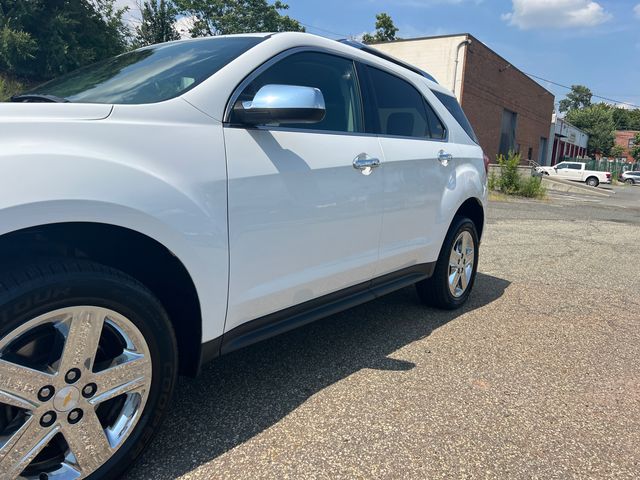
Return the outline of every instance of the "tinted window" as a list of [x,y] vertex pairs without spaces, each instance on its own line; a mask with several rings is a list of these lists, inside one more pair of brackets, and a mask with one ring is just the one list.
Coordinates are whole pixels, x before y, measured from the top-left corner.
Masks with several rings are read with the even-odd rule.
[[385,135],[443,139],[446,133],[445,128],[434,112],[417,89],[407,82],[391,74],[372,67],[366,67],[370,81],[375,103],[375,111],[372,117],[375,132]]
[[556,166],[557,169],[563,169],[568,168],[566,163],[561,163]]
[[262,41],[260,37],[219,37],[202,40],[167,43],[139,49],[83,68],[35,88],[30,93],[55,95],[73,102],[90,103],[126,104],[139,104],[160,102],[178,96],[202,82],[240,55]]
[[569,169],[580,170],[582,169],[582,165],[578,164],[568,164],[568,167]]
[[353,61],[327,54],[312,52],[303,52],[296,54],[290,55],[269,68],[254,79],[241,94],[238,101],[250,101],[262,86],[271,84],[290,85],[314,87],[320,89],[324,97],[326,110],[325,118],[321,122],[312,124],[287,124],[287,127],[329,131],[350,132],[362,132],[362,110],[357,78]]
[[460,105],[455,97],[446,94],[438,91],[432,90],[435,95],[456,120],[474,142],[479,143],[479,142],[471,125]]

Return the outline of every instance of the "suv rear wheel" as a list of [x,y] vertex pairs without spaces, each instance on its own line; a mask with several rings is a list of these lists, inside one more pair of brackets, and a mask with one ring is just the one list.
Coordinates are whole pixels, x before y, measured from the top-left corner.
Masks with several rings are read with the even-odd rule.
[[162,306],[144,286],[121,272],[90,262],[51,261],[28,267],[18,268],[0,278],[0,479],[117,479],[139,455],[152,436],[168,406],[177,374],[177,349],[171,325]]
[[432,277],[416,284],[418,294],[422,302],[426,305],[449,310],[461,307],[466,301],[469,296],[474,284],[477,271],[478,249],[479,244],[477,230],[473,221],[465,217],[456,217],[453,222],[446,237]]

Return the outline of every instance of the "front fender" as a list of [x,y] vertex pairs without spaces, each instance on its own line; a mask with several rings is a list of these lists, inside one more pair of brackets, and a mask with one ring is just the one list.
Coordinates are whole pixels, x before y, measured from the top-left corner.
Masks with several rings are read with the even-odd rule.
[[0,122],[0,235],[26,228],[62,222],[87,222],[108,224],[126,228],[148,236],[163,245],[182,262],[195,284],[201,305],[203,342],[223,334],[228,290],[228,257],[226,169],[221,124],[199,113],[183,101],[170,107],[162,104],[125,109],[104,120],[47,122],[39,120]]

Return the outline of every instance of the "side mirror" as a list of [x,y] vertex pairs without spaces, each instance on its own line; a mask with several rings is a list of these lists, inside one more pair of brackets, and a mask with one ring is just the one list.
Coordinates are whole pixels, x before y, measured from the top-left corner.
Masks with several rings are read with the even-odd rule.
[[237,102],[234,108],[234,115],[239,122],[249,125],[300,123],[317,123],[324,119],[326,111],[324,98],[322,93],[319,89],[311,87],[272,84],[263,86],[251,101]]

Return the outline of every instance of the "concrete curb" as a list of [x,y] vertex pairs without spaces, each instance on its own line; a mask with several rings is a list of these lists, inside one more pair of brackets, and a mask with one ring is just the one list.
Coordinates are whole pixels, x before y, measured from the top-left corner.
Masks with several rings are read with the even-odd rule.
[[592,187],[568,181],[547,177],[549,176],[541,176],[543,184],[548,190],[550,190],[568,193],[576,193],[580,194],[604,197],[610,197],[613,192],[605,192],[596,188],[598,187]]

